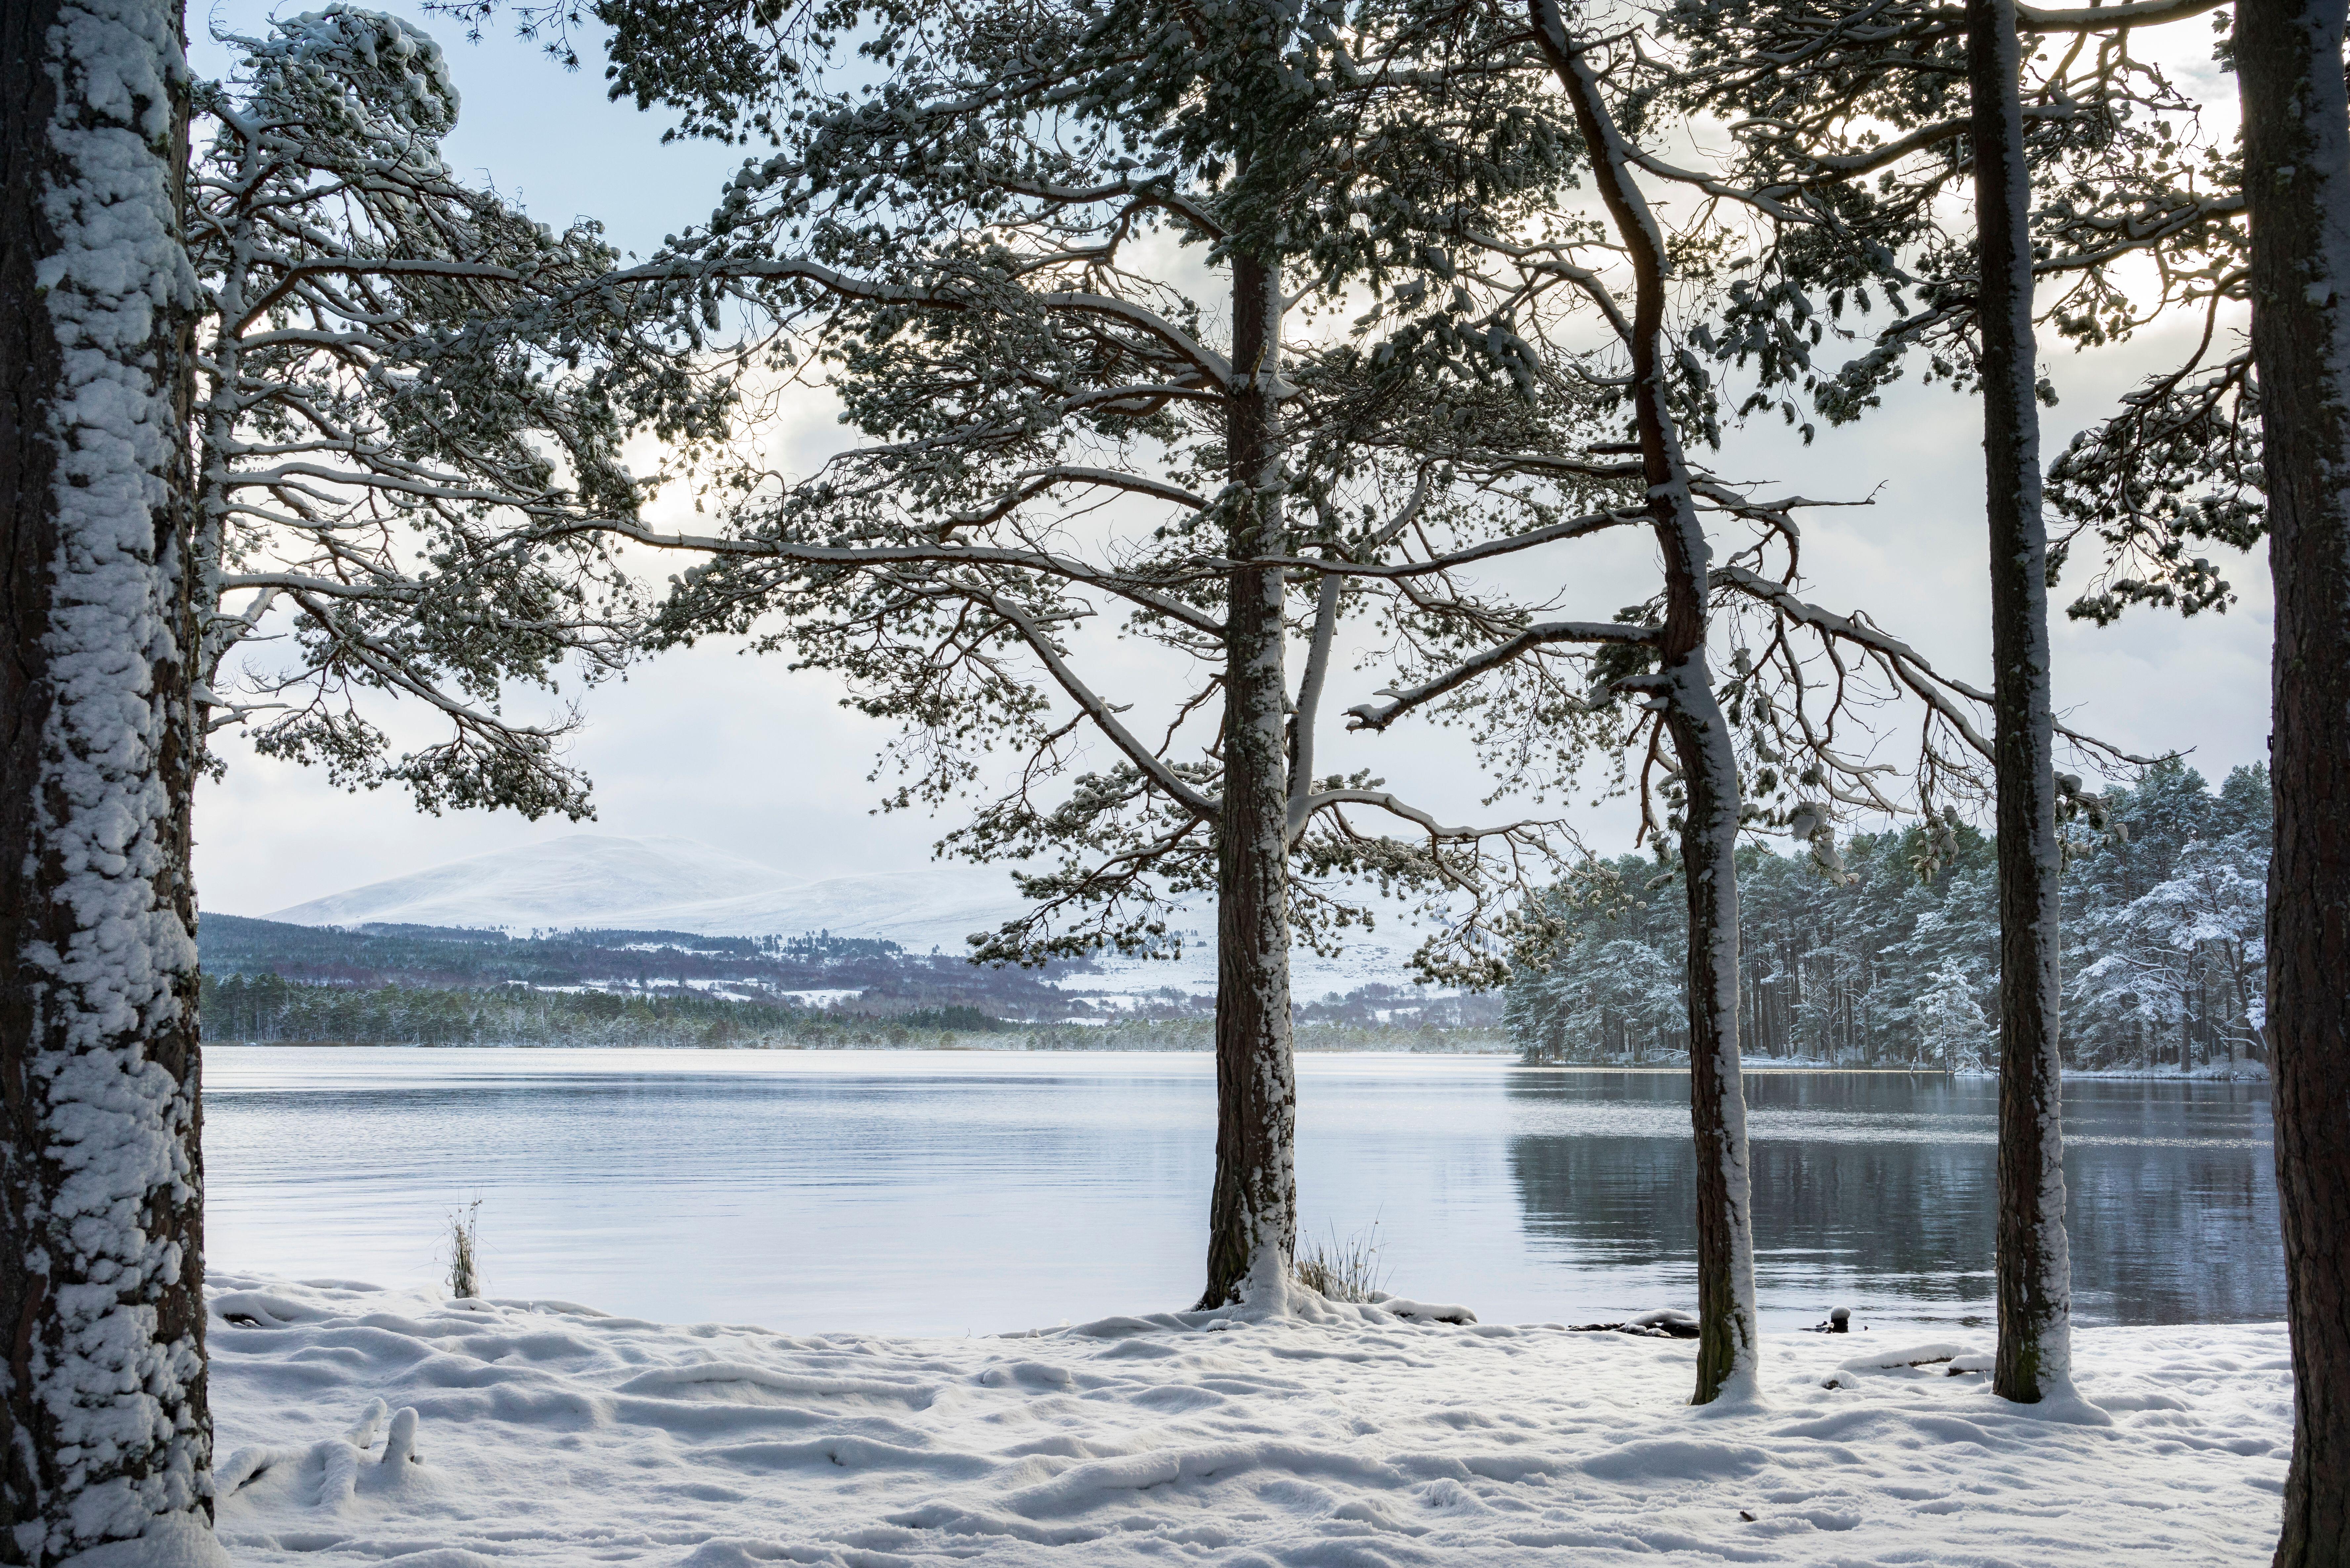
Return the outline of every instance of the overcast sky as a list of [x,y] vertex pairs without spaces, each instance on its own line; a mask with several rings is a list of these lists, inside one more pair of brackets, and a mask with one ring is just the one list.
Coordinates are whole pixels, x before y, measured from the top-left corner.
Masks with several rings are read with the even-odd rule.
[[[421,815],[398,793],[347,795],[313,773],[252,755],[231,742],[227,779],[203,786],[197,821],[199,888],[206,909],[251,915],[449,860],[580,831],[693,836],[804,877],[901,868],[924,862],[941,823],[869,815],[878,791],[866,778],[884,727],[841,710],[834,683],[708,644],[647,662],[624,683],[592,692],[575,758],[597,781],[598,822],[528,824],[509,815]],[[1766,493],[1875,501],[1867,507],[1811,515],[1805,545],[1812,597],[1838,610],[1861,607],[1950,671],[1989,684],[1979,412],[1971,400],[1903,382],[1875,417],[1802,448],[1773,426],[1736,435],[1717,465],[1726,477],[1763,482]],[[448,21],[389,3],[444,39],[465,107],[449,151],[457,169],[485,173],[545,223],[597,216],[621,248],[641,254],[702,216],[740,153],[703,145],[660,145],[660,120],[604,101],[598,65],[573,75],[509,37],[470,46]],[[2079,725],[2137,752],[2184,751],[2211,778],[2265,754],[2269,602],[2262,563],[2229,560],[2242,601],[2227,614],[2186,619],[2145,611],[2107,630],[2060,620],[2055,632],[2057,696]],[[1326,762],[1330,771],[1367,766],[1461,815],[1474,812],[1473,774],[1457,740],[1405,723],[1380,738],[1348,737]],[[2183,327],[2088,359],[2058,346],[2043,357],[2063,401],[2045,417],[2044,449],[2052,453],[2151,368],[2176,360]],[[1603,619],[1654,581],[1645,547],[1560,558],[1575,612]],[[827,410],[812,400],[798,409],[786,444],[806,461],[833,436]],[[1613,853],[1630,846],[1631,815],[1612,805],[1582,815],[1594,846]],[[192,28],[259,32],[265,7],[227,4],[191,16]],[[216,74],[224,55],[199,39],[196,67]],[[512,710],[528,714],[546,699],[524,692]]]

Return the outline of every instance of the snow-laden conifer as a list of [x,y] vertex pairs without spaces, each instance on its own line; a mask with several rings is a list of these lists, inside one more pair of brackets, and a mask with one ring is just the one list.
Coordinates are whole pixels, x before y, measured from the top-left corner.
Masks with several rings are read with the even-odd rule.
[[[1664,323],[1660,231],[1593,220],[1571,192],[1597,163],[1619,190],[1638,158],[1622,138],[1600,158],[1516,12],[1468,3],[1161,13],[1135,4],[894,16],[868,40],[888,75],[871,88],[827,88],[808,13],[733,23],[682,0],[614,16],[616,87],[677,104],[701,130],[767,137],[707,225],[612,284],[667,298],[690,336],[711,341],[738,302],[798,332],[797,372],[827,385],[862,440],[804,478],[748,465],[726,525],[704,535],[638,532],[644,543],[707,558],[681,575],[661,625],[671,639],[740,630],[848,676],[860,705],[907,723],[894,805],[928,804],[982,783],[990,748],[1011,753],[1011,784],[943,846],[978,857],[1025,859],[1035,913],[979,944],[979,957],[1009,960],[1154,945],[1186,895],[1219,895],[1222,1129],[1208,1300],[1226,1301],[1288,1246],[1290,1089],[1282,921],[1318,941],[1359,918],[1337,882],[1366,877],[1421,897],[1442,928],[1419,961],[1430,975],[1498,979],[1491,911],[1552,828],[1538,821],[1454,829],[1367,779],[1322,776],[1316,740],[1334,721],[1377,732],[1431,715],[1467,723],[1503,784],[1553,789],[1596,756],[1637,764],[1647,832],[1679,867],[1692,823],[1707,846],[1690,885],[1734,934],[1731,881],[1709,869],[1744,827],[1783,823],[1797,796],[1898,810],[1907,788],[1853,748],[1852,680],[1919,700],[1928,756],[1960,775],[1988,755],[1978,690],[1945,677],[1874,622],[1804,600],[1794,564],[1801,497],[1758,502],[1690,463],[1676,421],[1711,430],[1711,389]],[[1664,543],[1669,571],[1653,598],[1603,620],[1498,595],[1489,571],[1572,583],[1532,553],[1630,527]],[[1127,637],[1187,676],[1181,698],[1146,720],[1109,681],[1099,622],[1114,610]],[[1735,1083],[1714,1066],[1700,1099],[1725,1194],[1736,1186]],[[696,17],[734,61],[766,60],[776,77],[650,64]],[[1388,683],[1350,704],[1337,691],[1349,648]],[[1717,952],[1709,945],[1701,1015],[1733,1025]],[[1620,265],[1627,233],[1647,237],[1647,283]],[[1736,1251],[1743,1209],[1724,1201],[1721,1257]],[[1611,44],[1603,71],[1641,74],[1638,55]],[[1726,1285],[1711,1316],[1728,1334],[1738,1294]],[[1708,1394],[1734,1370],[1728,1350],[1709,1359]]]
[[[1732,150],[1722,170],[1651,169],[1744,208],[1769,238],[1744,256],[1709,347],[1756,375],[1749,410],[1778,405],[1793,421],[1798,397],[1835,421],[1857,417],[1916,350],[1937,377],[1980,390],[1985,409],[2003,931],[2000,1391],[2025,1402],[2064,1391],[2069,1309],[2058,1096],[2057,816],[2046,600],[2050,552],[2039,452],[2035,320],[2043,314],[2085,342],[2127,334],[2138,322],[2116,265],[2142,254],[2168,262],[2228,256],[2238,193],[2198,189],[2176,169],[2191,159],[2192,102],[2129,48],[2131,32],[2210,10],[2191,0],[2062,12],[1981,0],[1968,5],[1683,0],[1669,21],[1684,51],[1673,90],[1683,103],[1737,117]],[[2137,457],[2112,452],[2178,423],[2152,399],[2077,450],[2058,494],[2078,511],[2074,533],[2100,530],[2110,559],[2081,613],[2101,615],[2134,597],[2207,601],[2225,590],[2204,563],[2180,560],[2181,529],[2236,527],[2241,510],[2146,504]],[[2219,270],[2169,269],[2159,304],[2222,298]],[[1835,370],[1813,362],[1829,335],[1866,347]],[[1870,329],[1846,325],[1881,303],[1889,319]],[[1971,215],[1972,225],[1947,226],[1950,207]]]
[[[619,317],[592,286],[619,260],[588,221],[557,234],[446,168],[439,145],[456,120],[461,99],[439,46],[410,23],[340,4],[278,21],[265,36],[229,38],[239,63],[228,81],[201,87],[188,227],[207,309],[198,326],[197,557],[203,617],[200,690],[212,731],[241,727],[259,752],[320,765],[345,785],[404,784],[425,808],[509,806],[526,814],[588,815],[586,782],[560,753],[577,710],[550,725],[509,718],[500,698],[509,681],[552,687],[567,664],[592,681],[625,659],[634,606],[595,524],[634,518],[647,488],[620,461],[623,439],[643,425],[691,440],[726,396],[724,376],[681,363]],[[369,692],[406,700],[445,723],[446,738],[403,754],[361,708]]]
[[[1295,1234],[1288,951],[1295,938],[1326,944],[1365,918],[1350,881],[1416,897],[1442,926],[1420,957],[1430,972],[1496,978],[1492,922],[1525,857],[1551,855],[1556,829],[1540,819],[1454,827],[1366,775],[1331,775],[1315,760],[1326,732],[1383,707],[1370,690],[1347,710],[1349,649],[1368,647],[1400,694],[1470,649],[1645,645],[1648,624],[1547,618],[1478,581],[1480,564],[1629,525],[1623,465],[1565,456],[1596,440],[1596,401],[1538,367],[1484,278],[1457,275],[1447,224],[1512,233],[1553,207],[1571,133],[1518,81],[1478,64],[1494,29],[1471,6],[1371,15],[1253,5],[1143,24],[1139,9],[1080,5],[938,16],[889,45],[896,73],[873,91],[775,90],[776,151],[746,165],[711,224],[617,283],[669,294],[707,322],[737,299],[791,324],[862,440],[799,481],[747,483],[723,532],[639,537],[708,559],[681,575],[662,624],[673,639],[740,628],[847,676],[860,705],[906,724],[898,806],[994,784],[988,753],[1006,753],[1012,776],[942,847],[979,858],[1024,860],[1032,913],[978,943],[975,956],[1003,961],[1170,944],[1170,910],[1212,892],[1218,919],[1220,1137],[1205,1301],[1279,1307]],[[1113,633],[1170,676],[1178,693],[1159,712],[1136,712]],[[1619,722],[1552,671],[1539,677],[1569,725],[1605,737]],[[1349,328],[1367,293],[1384,306],[1371,325]]]

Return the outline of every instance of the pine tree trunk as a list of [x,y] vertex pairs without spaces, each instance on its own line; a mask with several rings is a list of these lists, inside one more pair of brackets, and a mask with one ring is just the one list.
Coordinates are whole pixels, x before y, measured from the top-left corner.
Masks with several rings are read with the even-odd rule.
[[1713,692],[1707,652],[1710,551],[1694,503],[1668,385],[1663,328],[1668,265],[1661,232],[1627,164],[1627,151],[1588,60],[1568,36],[1556,0],[1528,0],[1534,33],[1575,112],[1602,200],[1635,275],[1636,292],[1628,340],[1634,411],[1652,522],[1664,568],[1665,612],[1658,675],[1649,689],[1661,698],[1688,792],[1681,845],[1689,911],[1687,984],[1692,1124],[1696,1148],[1700,1336],[1694,1403],[1705,1404],[1727,1393],[1752,1395],[1759,1370],[1759,1335],[1753,1290],[1751,1189],[1738,1029],[1739,909],[1735,857],[1739,816],[1738,768],[1726,721]]
[[1991,561],[1998,874],[2002,928],[2001,1066],[1995,1392],[2025,1404],[2069,1386],[2069,1272],[2061,1127],[2057,907],[2059,857],[2055,835],[2045,529],[2042,509],[2026,169],[2020,95],[2021,54],[2013,0],[1967,0],[1980,275],[1979,309]]
[[[1218,984],[1215,1024],[1219,1124],[1203,1308],[1285,1292],[1295,1240],[1294,1153],[1295,1098],[1289,975],[1284,575],[1279,569],[1249,568],[1230,576],[1222,814],[1219,828]],[[1232,508],[1228,550],[1234,560],[1279,552],[1282,541],[1280,413],[1273,393],[1279,357],[1280,282],[1277,268],[1240,255],[1232,264],[1235,379],[1252,377],[1230,397],[1230,479],[1255,498]]]
[[47,1564],[76,1558],[160,1565],[226,1563],[211,1534],[210,1426],[204,1373],[194,914],[187,862],[195,738],[188,668],[192,607],[184,548],[190,282],[178,233],[187,124],[179,10],[170,0],[17,0],[0,17],[0,503],[8,538],[0,596],[12,657],[0,662],[0,1097],[8,1134],[0,1159],[0,1313],[11,1345],[0,1421],[0,1562]]
[[2295,1385],[2295,1429],[2276,1568],[2350,1564],[2350,730],[2342,718],[2350,703],[2350,102],[2345,101],[2343,0],[2270,0],[2237,7],[2236,47],[2251,231],[2252,340],[2262,399],[2275,618],[2271,763],[2276,826],[2268,904],[2268,1031]]
[[1697,1205],[1700,1339],[1694,1403],[1704,1404],[1727,1392],[1752,1393],[1759,1363],[1759,1333],[1753,1298],[1751,1188],[1735,993],[1739,945],[1738,890],[1734,860],[1739,816],[1737,777],[1723,716],[1714,702],[1701,642],[1687,656],[1669,722],[1690,789],[1681,846],[1691,934],[1688,970],[1692,1122],[1698,1164]]

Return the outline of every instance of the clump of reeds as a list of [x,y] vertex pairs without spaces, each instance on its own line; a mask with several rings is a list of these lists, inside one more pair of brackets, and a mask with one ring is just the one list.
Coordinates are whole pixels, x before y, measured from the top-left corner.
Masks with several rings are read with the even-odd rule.
[[1377,1221],[1367,1229],[1341,1241],[1333,1230],[1325,1240],[1301,1241],[1292,1267],[1297,1282],[1333,1302],[1367,1303],[1380,1287],[1382,1272],[1378,1262]]
[[481,1199],[476,1199],[468,1207],[451,1215],[452,1251],[448,1280],[452,1296],[461,1300],[478,1297],[482,1293],[478,1265],[477,1226]]

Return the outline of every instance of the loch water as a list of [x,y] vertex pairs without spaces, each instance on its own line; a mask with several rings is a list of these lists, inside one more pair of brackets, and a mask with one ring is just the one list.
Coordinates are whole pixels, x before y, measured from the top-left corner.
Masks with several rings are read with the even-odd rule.
[[[444,1275],[450,1217],[476,1201],[485,1290],[665,1320],[748,1322],[795,1332],[987,1333],[1190,1305],[1199,1290],[1214,1118],[1212,1059],[1203,1054],[512,1050],[208,1046],[205,1060],[208,1256],[215,1270],[423,1285]],[[1305,1231],[1315,1241],[1374,1239],[1387,1289],[1472,1306],[1486,1322],[1588,1322],[1694,1302],[1694,1174],[1684,1074],[1527,1068],[1492,1057],[1307,1054],[1299,1058],[1298,1183]],[[1991,1322],[1996,1086],[1986,1079],[1768,1070],[1748,1074],[1761,1301],[1767,1327],[1808,1325],[1841,1303],[1875,1329]],[[2282,1316],[2283,1279],[2266,1085],[2170,1080],[2071,1080],[2064,1098],[2076,1320],[2088,1324],[2251,1321]]]

